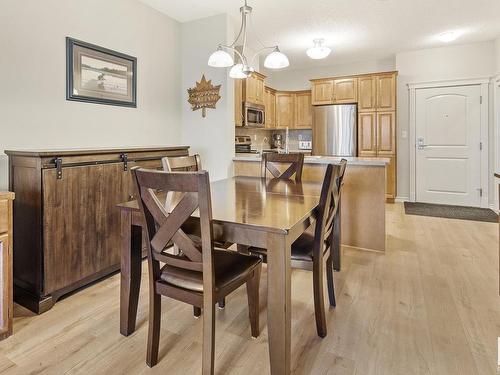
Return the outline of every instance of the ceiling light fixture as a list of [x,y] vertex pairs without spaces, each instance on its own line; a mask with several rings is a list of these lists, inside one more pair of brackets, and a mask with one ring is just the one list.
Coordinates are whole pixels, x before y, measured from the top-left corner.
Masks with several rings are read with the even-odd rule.
[[[232,67],[229,74],[233,78],[245,78],[251,74],[255,70],[251,65],[256,57],[261,53],[267,50],[273,50],[266,58],[264,62],[264,67],[271,69],[281,69],[289,66],[289,61],[286,55],[281,52],[277,46],[266,46],[257,39],[263,48],[256,52],[249,62],[245,54],[247,45],[247,15],[249,18],[252,12],[252,8],[247,5],[247,0],[240,10],[242,21],[239,33],[235,40],[229,45],[220,44],[215,52],[211,54],[208,61],[208,65],[214,67]],[[233,57],[227,51],[235,53],[239,57],[239,62],[235,63]],[[241,51],[236,48],[238,40],[241,44]]]
[[327,57],[331,52],[331,50],[329,47],[323,46],[324,41],[323,37],[319,39],[313,39],[314,47],[310,48],[306,51],[307,55],[312,59],[323,59]]
[[450,32],[445,32],[439,35],[439,37],[438,37],[440,41],[448,43],[453,41],[457,39],[459,37],[459,33],[454,31],[448,31]]

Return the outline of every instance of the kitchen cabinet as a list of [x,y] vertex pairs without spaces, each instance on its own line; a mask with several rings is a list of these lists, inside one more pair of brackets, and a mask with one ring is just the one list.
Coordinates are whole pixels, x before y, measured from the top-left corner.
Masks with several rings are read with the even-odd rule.
[[270,129],[275,128],[276,124],[276,91],[271,88],[267,87],[266,86],[264,95],[265,115],[265,127]]
[[340,79],[335,79],[333,82],[333,104],[339,104],[354,103],[358,101],[358,82],[357,78],[344,78]]
[[159,147],[155,148],[134,148],[107,150],[5,151],[9,158],[9,187],[17,195],[14,204],[14,241],[16,248],[14,255],[14,299],[20,304],[37,313],[47,311],[62,296],[120,269],[120,217],[116,205],[133,198],[135,191],[130,171],[134,165],[152,169],[161,169],[161,158],[167,156],[183,156],[188,154],[188,147]]
[[366,113],[359,113],[358,118],[358,152],[359,156],[373,157],[377,156],[377,126],[376,124],[377,116],[376,112],[368,112]]
[[377,156],[391,156],[396,154],[396,149],[395,122],[395,112],[391,111],[386,112],[377,112]]
[[396,73],[388,73],[375,76],[377,80],[376,86],[377,96],[377,109],[387,111],[396,111]]
[[235,92],[234,95],[234,118],[235,126],[242,127],[244,122],[243,105],[243,79],[233,79]]
[[12,335],[13,319],[13,277],[12,268],[13,264],[12,257],[13,252],[12,239],[12,232],[13,226],[12,222],[14,194],[9,192],[0,192],[0,341]]
[[292,128],[294,127],[294,94],[286,92],[276,92],[276,128],[285,128],[287,127]]
[[298,92],[294,93],[295,100],[294,103],[295,117],[294,128],[298,128],[300,129],[307,128],[312,128],[312,115],[311,92],[309,91],[302,92]]
[[334,88],[334,79],[323,79],[321,80],[312,80],[312,104],[315,105],[333,104]]
[[244,101],[260,105],[264,105],[264,94],[265,90],[264,87],[264,82],[265,76],[259,73],[253,72],[249,77],[244,80]]
[[375,76],[364,76],[358,78],[358,112],[370,112],[376,110],[376,84],[377,80]]
[[397,179],[396,166],[396,155],[389,157],[390,161],[386,168],[386,200],[393,202],[396,197],[397,193],[396,188],[397,184],[396,177]]

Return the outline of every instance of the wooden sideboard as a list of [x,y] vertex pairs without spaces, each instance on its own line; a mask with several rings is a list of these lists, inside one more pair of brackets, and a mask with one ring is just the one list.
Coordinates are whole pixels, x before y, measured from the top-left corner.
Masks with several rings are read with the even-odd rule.
[[41,313],[50,309],[59,297],[118,270],[120,266],[120,217],[116,205],[133,198],[134,188],[130,172],[132,166],[161,169],[161,158],[165,156],[188,155],[188,147],[171,147],[81,150],[54,150],[4,151],[9,157],[9,187],[17,195],[14,204],[14,240],[16,247],[14,254],[14,301],[37,313]]
[[12,252],[13,247],[12,232],[12,214],[13,210],[12,203],[15,194],[8,192],[0,192],[0,341],[12,335],[13,304],[12,279]]

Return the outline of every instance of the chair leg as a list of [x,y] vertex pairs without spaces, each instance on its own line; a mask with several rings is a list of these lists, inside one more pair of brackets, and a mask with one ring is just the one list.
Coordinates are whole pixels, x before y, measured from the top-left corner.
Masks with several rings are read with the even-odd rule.
[[322,261],[315,261],[313,265],[313,288],[314,300],[315,316],[317,331],[318,336],[322,337],[326,337],[327,332],[324,301],[323,288],[323,266]]
[[193,313],[195,318],[199,318],[201,315],[201,308],[199,307],[193,306]]
[[218,308],[220,309],[224,309],[225,307],[225,302],[226,304],[225,298],[223,298],[219,301],[218,302]]
[[203,326],[203,333],[202,356],[202,375],[214,375],[214,363],[215,341],[215,306],[213,302],[208,305],[204,303]]
[[261,264],[254,271],[254,276],[246,283],[247,291],[248,302],[250,323],[251,325],[251,333],[253,338],[257,338],[260,334],[259,319],[259,313],[260,309],[259,302],[259,290],[261,271]]
[[148,334],[147,351],[147,355],[146,362],[149,367],[152,367],[156,365],[158,361],[159,342],[160,334],[161,310],[161,296],[153,291],[151,291],[150,294],[149,315]]
[[333,271],[333,259],[332,255],[330,255],[326,262],[327,287],[328,290],[330,306],[335,307],[336,307],[336,302],[335,293]]

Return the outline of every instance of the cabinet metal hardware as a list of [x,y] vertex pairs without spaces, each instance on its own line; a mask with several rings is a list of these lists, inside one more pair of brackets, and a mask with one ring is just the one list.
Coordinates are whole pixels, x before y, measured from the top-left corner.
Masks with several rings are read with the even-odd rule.
[[54,160],[54,161],[56,168],[56,175],[57,179],[62,179],[63,176],[62,171],[62,158],[56,157]]
[[124,165],[123,166],[123,171],[127,171],[128,169],[128,155],[124,153],[125,154],[121,154],[120,157]]

